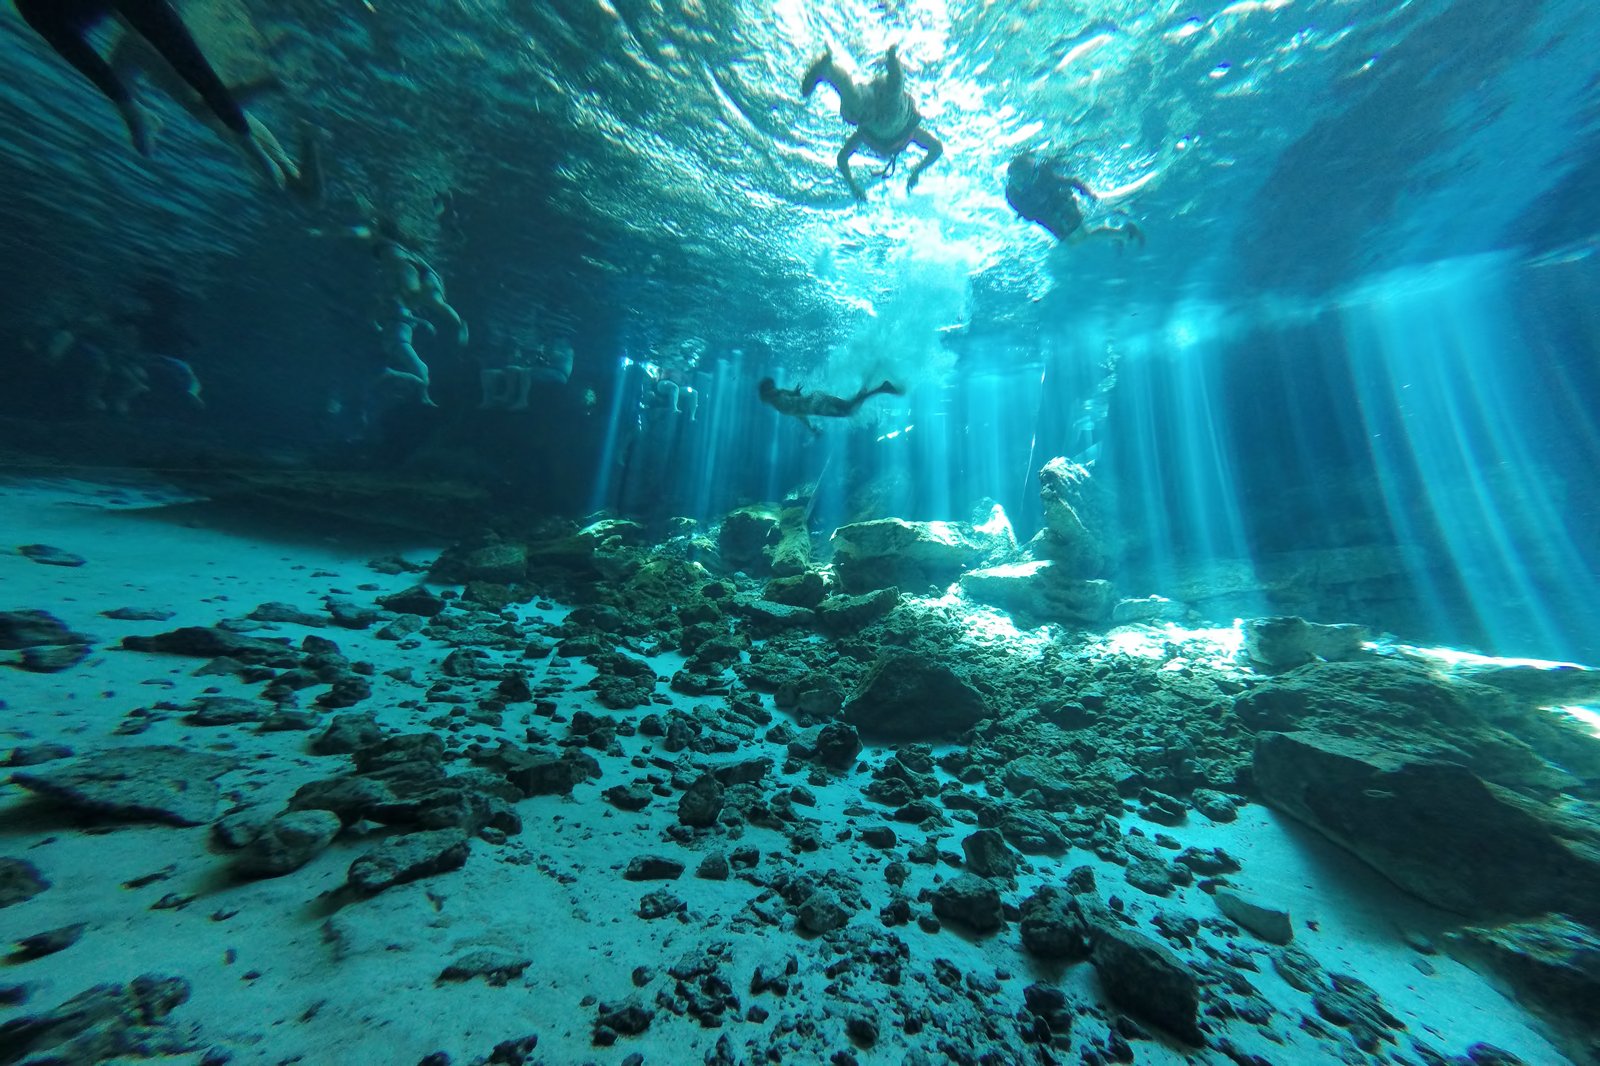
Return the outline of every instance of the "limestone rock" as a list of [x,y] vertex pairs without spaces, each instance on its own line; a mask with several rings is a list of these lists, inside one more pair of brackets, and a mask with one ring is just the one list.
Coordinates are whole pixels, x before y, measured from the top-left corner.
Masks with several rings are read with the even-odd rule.
[[17,611],[0,611],[0,650],[14,650],[42,646],[85,644],[90,643],[90,638],[73,631],[48,611],[40,610],[21,610]]
[[1592,920],[1600,915],[1600,850],[1592,840],[1576,838],[1575,827],[1558,821],[1541,805],[1507,789],[1486,783],[1465,766],[1346,737],[1302,731],[1258,735],[1253,760],[1254,781],[1266,801],[1356,854],[1401,887],[1445,909],[1472,917],[1531,916],[1555,910]]
[[0,909],[28,900],[49,888],[50,884],[33,864],[27,860],[0,856]]
[[843,707],[843,719],[864,735],[903,740],[925,740],[960,733],[992,715],[984,698],[971,684],[948,667],[932,659],[911,652],[893,651],[885,653],[867,674],[856,693]]
[[1365,627],[1347,624],[1329,625],[1316,624],[1294,616],[1248,619],[1244,624],[1243,654],[1253,663],[1271,670],[1290,669],[1316,660],[1341,661],[1356,658],[1364,653],[1363,646],[1370,636]]
[[1092,960],[1095,970],[1112,1001],[1120,1007],[1192,1044],[1201,1044],[1203,1037],[1198,1025],[1199,999],[1199,981],[1190,967],[1168,948],[1151,938],[1119,926],[1100,925],[1095,928]]
[[1600,932],[1560,915],[1549,915],[1533,920],[1490,927],[1469,927],[1446,935],[1450,952],[1472,964],[1490,971],[1507,984],[1521,1002],[1543,1016],[1576,1046],[1569,1049],[1574,1062],[1584,1061],[1584,1049],[1591,1055],[1600,1045],[1600,1016],[1596,1015],[1595,1004],[1600,1003]]
[[765,549],[778,543],[782,538],[779,516],[776,507],[767,505],[742,507],[731,512],[723,519],[718,532],[718,550],[723,564],[730,570],[742,569],[747,571],[764,572],[770,569],[770,561]]
[[1219,911],[1230,920],[1264,940],[1274,944],[1285,945],[1293,939],[1293,927],[1288,911],[1233,889],[1219,887],[1213,894],[1213,899]]
[[1094,578],[1102,572],[1106,564],[1108,553],[1101,514],[1104,509],[1099,488],[1089,468],[1058,456],[1050,460],[1039,472],[1041,501],[1044,511],[1045,528],[1033,544],[1034,555],[1058,562],[1065,573],[1078,578]]
[[369,894],[435,874],[456,870],[464,866],[470,851],[470,840],[462,829],[443,829],[399,835],[386,840],[375,849],[352,863],[347,882],[356,890]]
[[886,616],[899,604],[900,595],[897,587],[888,587],[860,595],[832,595],[822,600],[816,608],[817,621],[820,627],[834,633],[849,633]]
[[8,1062],[80,1064],[99,1063],[126,1057],[143,1059],[188,1053],[204,1046],[193,1025],[174,1025],[167,1016],[190,997],[190,984],[182,978],[145,974],[124,985],[110,983],[93,986],[50,1011],[14,1018],[0,1025],[0,1052]]
[[249,637],[222,627],[182,627],[175,630],[147,637],[131,635],[122,639],[122,647],[129,650],[156,652],[204,658],[227,657],[246,664],[271,667],[275,669],[292,669],[298,665],[299,658],[287,640]]
[[896,586],[919,588],[932,584],[942,589],[955,580],[963,570],[982,561],[989,546],[975,537],[967,524],[943,521],[910,522],[896,517],[840,526],[833,534],[835,572],[844,593],[857,593]]
[[961,576],[961,588],[971,599],[1000,608],[1013,616],[1023,625],[1033,625],[1054,622],[1070,625],[1091,626],[1101,624],[1109,617],[1115,596],[1113,588],[1108,581],[1073,578],[1062,564],[1048,560],[1035,560],[970,571]]
[[941,885],[932,892],[932,907],[936,917],[981,934],[996,932],[1004,927],[1004,915],[998,888],[986,879],[965,872]]
[[339,816],[327,810],[308,809],[285,812],[268,822],[262,830],[235,858],[232,869],[245,877],[271,877],[284,875],[302,867],[330,844],[343,826]]
[[14,774],[12,780],[21,786],[70,807],[100,816],[126,820],[159,822],[182,826],[208,824],[215,816],[219,795],[214,779],[235,766],[231,759],[171,746],[150,746],[112,749]]

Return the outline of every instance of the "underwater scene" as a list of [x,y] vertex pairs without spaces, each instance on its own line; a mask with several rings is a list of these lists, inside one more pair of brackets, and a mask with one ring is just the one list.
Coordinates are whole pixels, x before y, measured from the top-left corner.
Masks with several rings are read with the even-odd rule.
[[1600,189],[1600,19],[1581,0],[3,0],[0,37],[0,1066],[757,1066],[1086,1064],[1600,1066]]

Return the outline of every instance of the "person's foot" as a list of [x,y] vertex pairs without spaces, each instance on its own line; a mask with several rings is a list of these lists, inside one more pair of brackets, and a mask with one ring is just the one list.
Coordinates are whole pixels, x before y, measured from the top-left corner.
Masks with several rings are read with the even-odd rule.
[[288,185],[284,172],[278,164],[254,137],[247,133],[238,136],[237,141],[242,152],[250,163],[276,191],[284,191]]
[[801,88],[803,97],[809,98],[830,68],[832,63],[831,49],[825,49],[823,53],[813,62],[804,75]]
[[153,150],[153,139],[149,125],[143,112],[137,103],[130,99],[117,104],[133,145],[138,154],[146,158],[151,157]]

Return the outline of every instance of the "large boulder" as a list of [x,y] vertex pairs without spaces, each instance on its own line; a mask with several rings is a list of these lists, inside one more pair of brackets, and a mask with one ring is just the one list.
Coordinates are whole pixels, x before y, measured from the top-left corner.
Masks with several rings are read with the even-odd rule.
[[1116,1005],[1192,1044],[1199,1044],[1204,1040],[1198,1021],[1200,1002],[1199,981],[1193,970],[1171,950],[1153,939],[1135,931],[1118,926],[1098,924],[1093,931],[1092,963],[1103,987]]
[[833,534],[835,572],[844,593],[857,593],[896,586],[919,589],[931,584],[942,588],[954,581],[963,570],[982,561],[989,549],[986,542],[974,536],[970,525],[944,521],[910,522],[897,517],[839,526]]
[[1080,578],[1094,578],[1104,570],[1109,552],[1105,539],[1103,512],[1105,507],[1089,467],[1056,456],[1039,471],[1041,501],[1043,505],[1045,527],[1033,543],[1034,555],[1058,562],[1067,573]]
[[1098,625],[1108,619],[1116,597],[1110,582],[1098,579],[1088,580],[1071,576],[1071,571],[1059,563],[1047,560],[1036,560],[969,571],[961,576],[961,587],[969,598],[1000,608],[1026,626],[1052,622],[1080,626]]
[[1469,927],[1446,935],[1449,952],[1470,964],[1488,970],[1511,988],[1518,1000],[1554,1025],[1574,1062],[1600,1062],[1600,1017],[1594,1006],[1600,1003],[1600,934],[1565,917],[1552,914],[1539,919],[1490,927]]
[[1351,624],[1326,625],[1309,622],[1297,616],[1278,616],[1246,620],[1243,625],[1243,655],[1254,665],[1271,670],[1291,669],[1317,660],[1340,661],[1357,658],[1364,653],[1364,646],[1370,635],[1365,627]]
[[1474,918],[1535,916],[1555,910],[1592,921],[1600,917],[1600,844],[1593,827],[1559,818],[1537,801],[1482,780],[1464,765],[1344,736],[1298,731],[1258,735],[1253,758],[1253,779],[1264,800],[1356,854],[1401,887],[1442,908]]
[[723,565],[730,570],[744,570],[754,572],[768,572],[771,564],[766,552],[769,547],[778,544],[782,537],[778,509],[771,505],[751,505],[736,509],[725,516],[718,529],[718,552]]
[[923,740],[954,735],[972,727],[992,713],[982,695],[966,680],[946,665],[910,652],[890,652],[882,656],[864,677],[855,696],[843,706],[843,719],[868,737],[901,740]]
[[144,746],[106,750],[74,759],[55,762],[12,774],[13,783],[60,804],[94,816],[121,821],[151,821],[181,826],[200,826],[213,820],[221,793],[214,779],[236,767],[235,759],[173,746]]
[[807,509],[800,506],[789,506],[780,511],[778,517],[778,536],[776,541],[765,550],[771,573],[778,577],[787,577],[805,573],[811,561],[811,546]]

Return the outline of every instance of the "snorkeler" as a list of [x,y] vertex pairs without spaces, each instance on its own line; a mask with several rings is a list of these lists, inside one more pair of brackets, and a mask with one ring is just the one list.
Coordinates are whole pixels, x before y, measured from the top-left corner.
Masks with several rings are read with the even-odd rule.
[[897,47],[891,46],[884,55],[885,71],[869,82],[859,82],[834,59],[830,48],[809,66],[800,86],[804,97],[809,98],[819,84],[830,84],[839,94],[841,119],[856,127],[837,155],[837,166],[857,200],[866,196],[852,173],[849,160],[863,146],[888,162],[880,177],[892,175],[900,155],[910,144],[917,144],[925,153],[908,175],[906,186],[908,192],[914,188],[922,172],[943,154],[943,143],[923,126],[920,113],[905,86],[904,72],[897,55]]
[[813,417],[846,418],[853,416],[867,399],[880,394],[904,395],[904,391],[887,380],[872,388],[863,387],[855,396],[847,399],[823,393],[804,394],[798,386],[790,389],[778,389],[773,378],[761,379],[758,388],[760,400],[779,412],[796,418],[815,434],[821,431],[809,420]]
[[99,91],[119,109],[135,149],[143,156],[151,155],[151,135],[144,115],[125,83],[88,41],[89,32],[111,15],[118,15],[159,53],[195,92],[230,134],[246,157],[277,188],[285,187],[283,172],[257,140],[245,113],[205,57],[182,20],[166,0],[12,0],[20,15],[60,56],[92,82]]
[[1099,197],[1080,179],[1072,174],[1062,156],[1057,154],[1047,155],[1026,151],[1015,157],[1008,166],[1005,192],[1006,200],[1019,216],[1042,226],[1058,240],[1102,235],[1136,240],[1143,246],[1144,235],[1138,226],[1128,220],[1120,224],[1100,223],[1084,228],[1084,216],[1077,200],[1080,196],[1091,204],[1099,203]]

